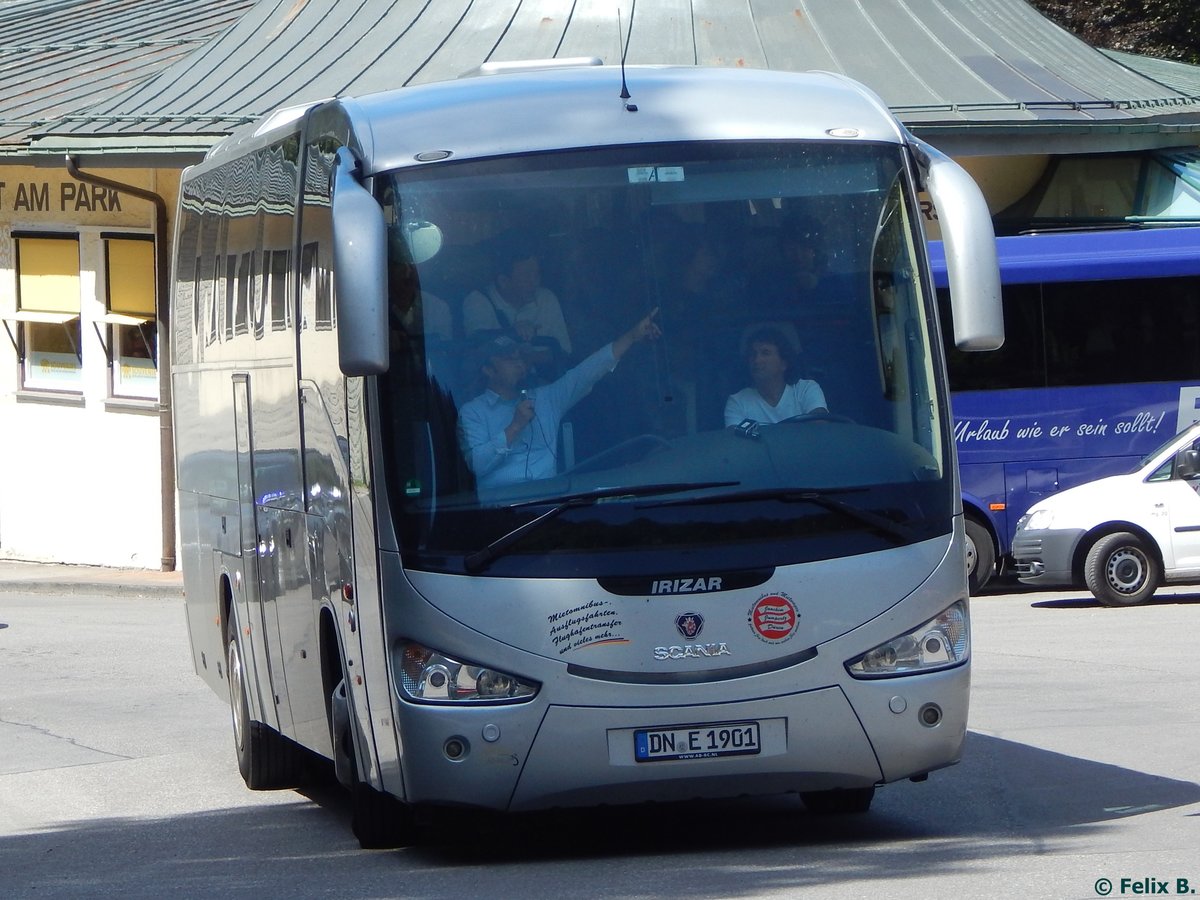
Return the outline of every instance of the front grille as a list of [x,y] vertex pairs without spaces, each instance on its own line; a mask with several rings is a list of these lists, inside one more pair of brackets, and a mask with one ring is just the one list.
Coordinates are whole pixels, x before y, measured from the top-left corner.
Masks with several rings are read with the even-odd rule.
[[1013,544],[1013,556],[1020,558],[1039,556],[1043,553],[1043,541],[1039,538],[1016,538]]

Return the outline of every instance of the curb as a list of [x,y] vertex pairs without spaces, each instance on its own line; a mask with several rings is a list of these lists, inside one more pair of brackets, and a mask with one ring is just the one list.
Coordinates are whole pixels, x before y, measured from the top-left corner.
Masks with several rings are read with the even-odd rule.
[[89,594],[98,594],[148,598],[181,599],[184,593],[181,573],[131,569],[113,569],[102,567],[8,561],[0,561],[0,593],[75,596]]

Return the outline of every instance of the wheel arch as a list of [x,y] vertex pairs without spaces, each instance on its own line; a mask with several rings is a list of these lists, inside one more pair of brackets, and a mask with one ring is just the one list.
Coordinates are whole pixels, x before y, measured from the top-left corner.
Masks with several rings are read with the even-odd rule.
[[229,624],[232,618],[232,607],[234,600],[232,584],[228,572],[220,571],[216,591],[217,609],[217,624],[222,645],[224,645],[225,637],[228,633]]
[[1072,556],[1071,570],[1074,583],[1081,585],[1085,583],[1085,564],[1087,556],[1093,546],[1104,537],[1113,534],[1126,532],[1135,535],[1153,555],[1161,571],[1165,568],[1162,551],[1157,540],[1143,527],[1129,521],[1109,521],[1093,528],[1086,532],[1077,543]]
[[227,670],[227,643],[230,623],[233,619],[233,605],[235,601],[229,573],[223,569],[219,569],[216,574],[212,603],[216,606],[214,619],[217,645],[221,648],[218,669],[219,680],[227,681],[229,674]]
[[[979,592],[990,580],[1003,572],[1005,567],[998,532],[992,518],[979,507],[972,505],[964,496],[964,528],[968,542],[968,583],[971,594]],[[979,569],[981,562],[985,562],[989,570],[982,574]],[[972,527],[982,530],[982,535],[971,535]],[[978,545],[984,540],[990,544],[990,548],[982,548]],[[970,547],[974,545],[974,560],[972,561]]]
[[999,530],[993,517],[985,508],[982,503],[969,495],[964,494],[962,498],[964,517],[975,521],[987,530],[992,540],[996,552],[997,560],[1002,554],[1002,549],[999,537]]
[[[354,696],[349,684],[350,672],[345,664],[346,656],[334,610],[323,604],[319,613],[318,631],[322,686],[327,721],[329,725],[329,756],[332,760],[337,780],[354,794],[362,781],[362,761],[371,750],[368,738],[363,734],[354,709]],[[344,679],[348,683],[338,690]]]
[[325,701],[327,718],[331,712],[332,692],[344,676],[344,662],[345,656],[333,611],[327,606],[322,604],[319,612],[318,635],[323,696]]

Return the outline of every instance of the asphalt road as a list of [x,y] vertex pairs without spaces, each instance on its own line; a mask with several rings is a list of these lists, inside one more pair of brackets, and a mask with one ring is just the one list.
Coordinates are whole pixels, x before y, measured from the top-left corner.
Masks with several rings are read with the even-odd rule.
[[921,783],[882,787],[867,816],[810,817],[793,797],[495,818],[459,816],[433,823],[424,846],[389,852],[362,852],[350,832],[348,802],[334,787],[255,795],[243,787],[234,760],[226,705],[192,673],[181,599],[86,592],[63,596],[15,589],[0,593],[0,897],[513,897],[692,898],[921,896],[925,897],[1086,898],[1200,891],[1200,678],[1196,655],[1200,592],[1163,593],[1148,606],[1124,610],[1102,609],[1083,594],[996,593],[974,600],[974,687],[970,731],[964,762]]

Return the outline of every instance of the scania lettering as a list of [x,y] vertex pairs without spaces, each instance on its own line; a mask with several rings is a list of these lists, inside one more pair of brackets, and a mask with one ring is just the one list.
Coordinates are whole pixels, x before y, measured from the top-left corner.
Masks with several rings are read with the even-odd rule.
[[[927,189],[949,242],[956,346],[988,350],[1003,341],[991,222],[980,192],[959,166],[906,132],[872,93],[839,76],[696,68],[630,67],[623,100],[619,68],[531,67],[282,111],[220,143],[182,179],[173,281],[174,403],[188,621],[196,670],[230,701],[241,775],[256,790],[296,785],[312,752],[326,757],[352,793],[353,828],[366,847],[410,842],[421,806],[510,811],[796,791],[813,810],[866,810],[878,785],[924,775],[958,761],[967,723],[970,654],[963,526],[943,354],[917,195]],[[816,383],[825,403],[778,424],[724,420],[731,398],[759,383],[758,348],[766,342],[794,390]]]
[[733,654],[726,642],[716,642],[703,644],[681,645],[675,645],[664,647],[655,647],[654,652],[655,659],[661,660],[666,659],[706,658]]

